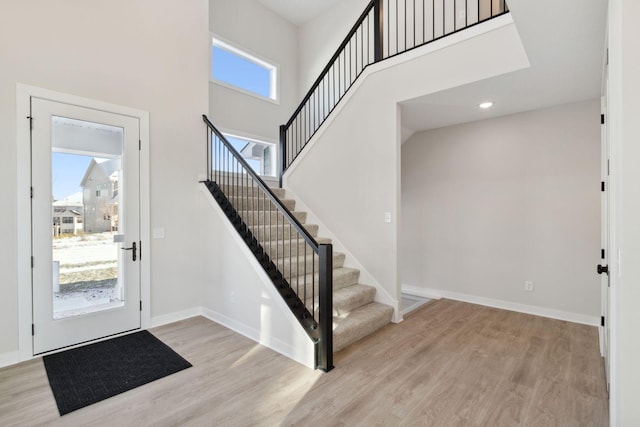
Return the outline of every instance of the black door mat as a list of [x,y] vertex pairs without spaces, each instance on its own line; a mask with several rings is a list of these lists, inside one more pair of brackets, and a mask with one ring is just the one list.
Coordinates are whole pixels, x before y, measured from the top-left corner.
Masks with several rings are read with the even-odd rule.
[[42,357],[48,377],[60,414],[63,415],[193,366],[169,347],[146,330]]

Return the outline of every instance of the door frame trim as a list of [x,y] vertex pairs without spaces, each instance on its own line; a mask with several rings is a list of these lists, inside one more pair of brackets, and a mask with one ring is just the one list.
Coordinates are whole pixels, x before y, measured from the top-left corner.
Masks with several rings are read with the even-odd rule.
[[29,116],[31,96],[49,100],[136,118],[139,120],[141,145],[140,158],[140,238],[144,245],[144,254],[141,260],[140,297],[142,302],[141,321],[141,329],[147,329],[150,325],[150,267],[151,263],[150,238],[150,196],[149,129],[149,112],[33,86],[17,83],[16,88],[16,132],[17,154],[17,202],[16,207],[18,220],[16,225],[17,241],[18,321],[18,363],[33,358],[33,341],[31,331],[31,325],[33,321],[31,253],[32,243],[31,221],[22,219],[31,217],[31,199],[30,195],[31,179],[31,137]]

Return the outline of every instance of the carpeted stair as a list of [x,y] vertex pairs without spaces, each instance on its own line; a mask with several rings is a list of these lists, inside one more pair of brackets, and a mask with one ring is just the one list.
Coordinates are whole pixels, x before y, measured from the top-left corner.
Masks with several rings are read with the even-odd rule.
[[[390,322],[393,312],[393,307],[373,301],[377,290],[372,286],[359,283],[360,272],[356,269],[344,267],[345,255],[338,252],[333,252],[333,309],[334,351],[338,351],[379,329]],[[305,283],[310,284],[312,280],[310,256],[305,262],[295,260],[298,251],[304,251],[304,241],[289,240],[288,227],[285,227],[284,234],[276,235],[273,224],[276,217],[272,217],[271,228],[269,226],[269,213],[259,215],[256,211],[238,209],[243,217],[255,222],[248,227],[255,233],[265,237],[264,249],[274,261],[285,278],[293,288],[298,287],[300,297],[305,294],[302,288]],[[299,221],[319,243],[330,243],[330,239],[317,236],[319,226],[306,223],[307,213],[295,210],[295,200],[288,197],[283,189],[275,189],[274,193],[278,196]],[[258,197],[248,199],[249,210],[252,206],[261,206],[262,200]],[[311,288],[309,284],[306,295],[311,295]],[[311,298],[307,298],[308,307],[312,305]],[[314,278],[317,284],[318,276],[317,271]],[[315,299],[315,307],[317,311],[317,299]]]

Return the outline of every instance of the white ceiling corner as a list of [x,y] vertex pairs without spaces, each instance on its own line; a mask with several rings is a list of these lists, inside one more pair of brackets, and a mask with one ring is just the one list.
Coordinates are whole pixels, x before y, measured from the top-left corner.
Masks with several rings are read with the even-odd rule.
[[256,0],[259,2],[294,24],[300,25],[314,18],[330,8],[338,0]]

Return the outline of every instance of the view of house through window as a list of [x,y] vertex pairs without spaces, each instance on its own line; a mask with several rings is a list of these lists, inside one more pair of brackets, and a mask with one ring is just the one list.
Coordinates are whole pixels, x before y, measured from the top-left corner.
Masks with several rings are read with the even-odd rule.
[[53,116],[52,124],[51,182],[52,186],[51,223],[53,274],[53,317],[59,319],[123,306],[123,289],[119,266],[122,251],[118,247],[116,236],[123,232],[119,222],[122,205],[118,196],[122,166],[123,128]]
[[276,101],[277,99],[277,67],[248,53],[212,37],[211,65],[211,79],[214,81],[254,95]]
[[230,143],[242,156],[253,170],[260,175],[270,177],[276,177],[276,172],[277,161],[276,152],[276,148],[275,144],[226,134],[225,136]]

